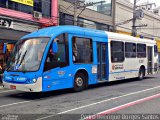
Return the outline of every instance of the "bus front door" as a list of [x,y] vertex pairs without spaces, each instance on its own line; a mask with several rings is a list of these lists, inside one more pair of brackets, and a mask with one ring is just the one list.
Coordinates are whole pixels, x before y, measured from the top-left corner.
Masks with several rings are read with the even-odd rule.
[[148,55],[147,60],[148,58],[147,62],[148,60],[147,66],[147,70],[148,74],[152,74],[152,69],[153,71],[152,67],[153,69],[152,65],[152,61],[153,63],[152,58],[152,47],[151,46],[147,46],[147,57]]
[[97,75],[98,79],[99,82],[108,80],[107,69],[108,67],[106,63],[108,56],[107,58],[108,54],[107,56],[108,50],[108,44],[106,43],[98,42],[97,45],[97,59],[98,67],[98,71]]

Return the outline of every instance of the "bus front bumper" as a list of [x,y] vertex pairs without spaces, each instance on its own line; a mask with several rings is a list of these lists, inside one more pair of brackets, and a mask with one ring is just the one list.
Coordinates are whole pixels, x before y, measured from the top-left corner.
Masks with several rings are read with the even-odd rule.
[[30,84],[22,84],[12,83],[4,82],[3,80],[3,87],[9,89],[17,90],[29,92],[42,92],[42,78],[40,78],[42,77],[38,78],[36,83]]

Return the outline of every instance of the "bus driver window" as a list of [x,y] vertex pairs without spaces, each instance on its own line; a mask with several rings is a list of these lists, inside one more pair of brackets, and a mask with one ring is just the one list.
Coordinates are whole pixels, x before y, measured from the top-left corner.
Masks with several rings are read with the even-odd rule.
[[52,62],[53,61],[54,53],[52,52],[52,48],[50,48],[50,49],[47,56],[47,62]]
[[[51,46],[48,53],[47,58],[47,62],[59,61],[56,59],[58,59],[56,55],[52,50],[52,46]],[[53,42],[55,42],[59,43],[59,39],[57,38],[55,38]],[[52,42],[52,44],[53,44],[53,43]]]
[[51,44],[47,54],[45,65],[44,71],[45,71],[59,67],[63,67],[68,66],[69,62],[68,61],[69,58],[67,57],[69,56],[68,53],[69,53],[68,50],[68,34],[62,34],[58,36],[53,40],[53,42],[57,42],[58,48],[58,50],[55,54],[52,50],[52,45],[53,43]]

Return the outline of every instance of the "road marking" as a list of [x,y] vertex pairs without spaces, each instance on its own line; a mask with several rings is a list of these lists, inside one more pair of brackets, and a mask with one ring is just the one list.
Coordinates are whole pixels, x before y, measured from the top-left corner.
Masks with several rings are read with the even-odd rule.
[[115,97],[101,101],[90,104],[75,108],[61,112],[53,115],[51,115],[37,119],[35,120],[41,120],[56,116],[57,115],[63,114],[66,113],[80,109],[88,107],[99,104],[113,100],[120,98],[121,98],[132,95],[144,92],[156,89],[160,88],[160,86],[156,86],[156,87],[151,88],[139,91],[127,94],[116,97]]
[[0,108],[5,107],[6,107],[19,104],[30,102],[31,101],[23,101],[21,102],[13,103],[0,106]]
[[12,92],[10,91],[15,92],[15,90],[4,90],[6,91],[1,91],[0,93],[1,93]]
[[160,94],[155,94],[157,95],[154,95],[144,98],[131,102],[118,106],[107,110],[101,112],[94,115],[92,115],[84,118],[82,119],[87,120],[100,119],[100,117],[101,117],[107,114],[111,114],[118,111],[126,108],[134,105],[139,104],[143,102],[157,98],[160,98]]

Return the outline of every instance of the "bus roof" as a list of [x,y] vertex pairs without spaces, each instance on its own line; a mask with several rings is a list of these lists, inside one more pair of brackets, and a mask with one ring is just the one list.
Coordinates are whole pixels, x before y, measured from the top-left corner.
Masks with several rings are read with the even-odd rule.
[[41,29],[31,33],[23,37],[22,39],[37,37],[51,37],[56,36],[63,33],[67,33],[79,35],[84,35],[90,37],[88,36],[97,37],[106,37],[110,39],[108,40],[109,42],[111,39],[114,40],[126,41],[135,42],[146,43],[150,43],[155,44],[156,42],[157,41],[146,39],[138,38],[127,35],[116,33],[110,32],[99,30],[92,29],[88,28],[85,28],[77,26],[64,25],[62,26],[54,26]]
[[107,41],[113,40],[117,40],[129,42],[145,43],[157,44],[156,43],[156,41],[154,40],[139,38],[135,37],[123,34],[116,33],[110,32],[106,32],[106,33],[108,36],[109,40]]

